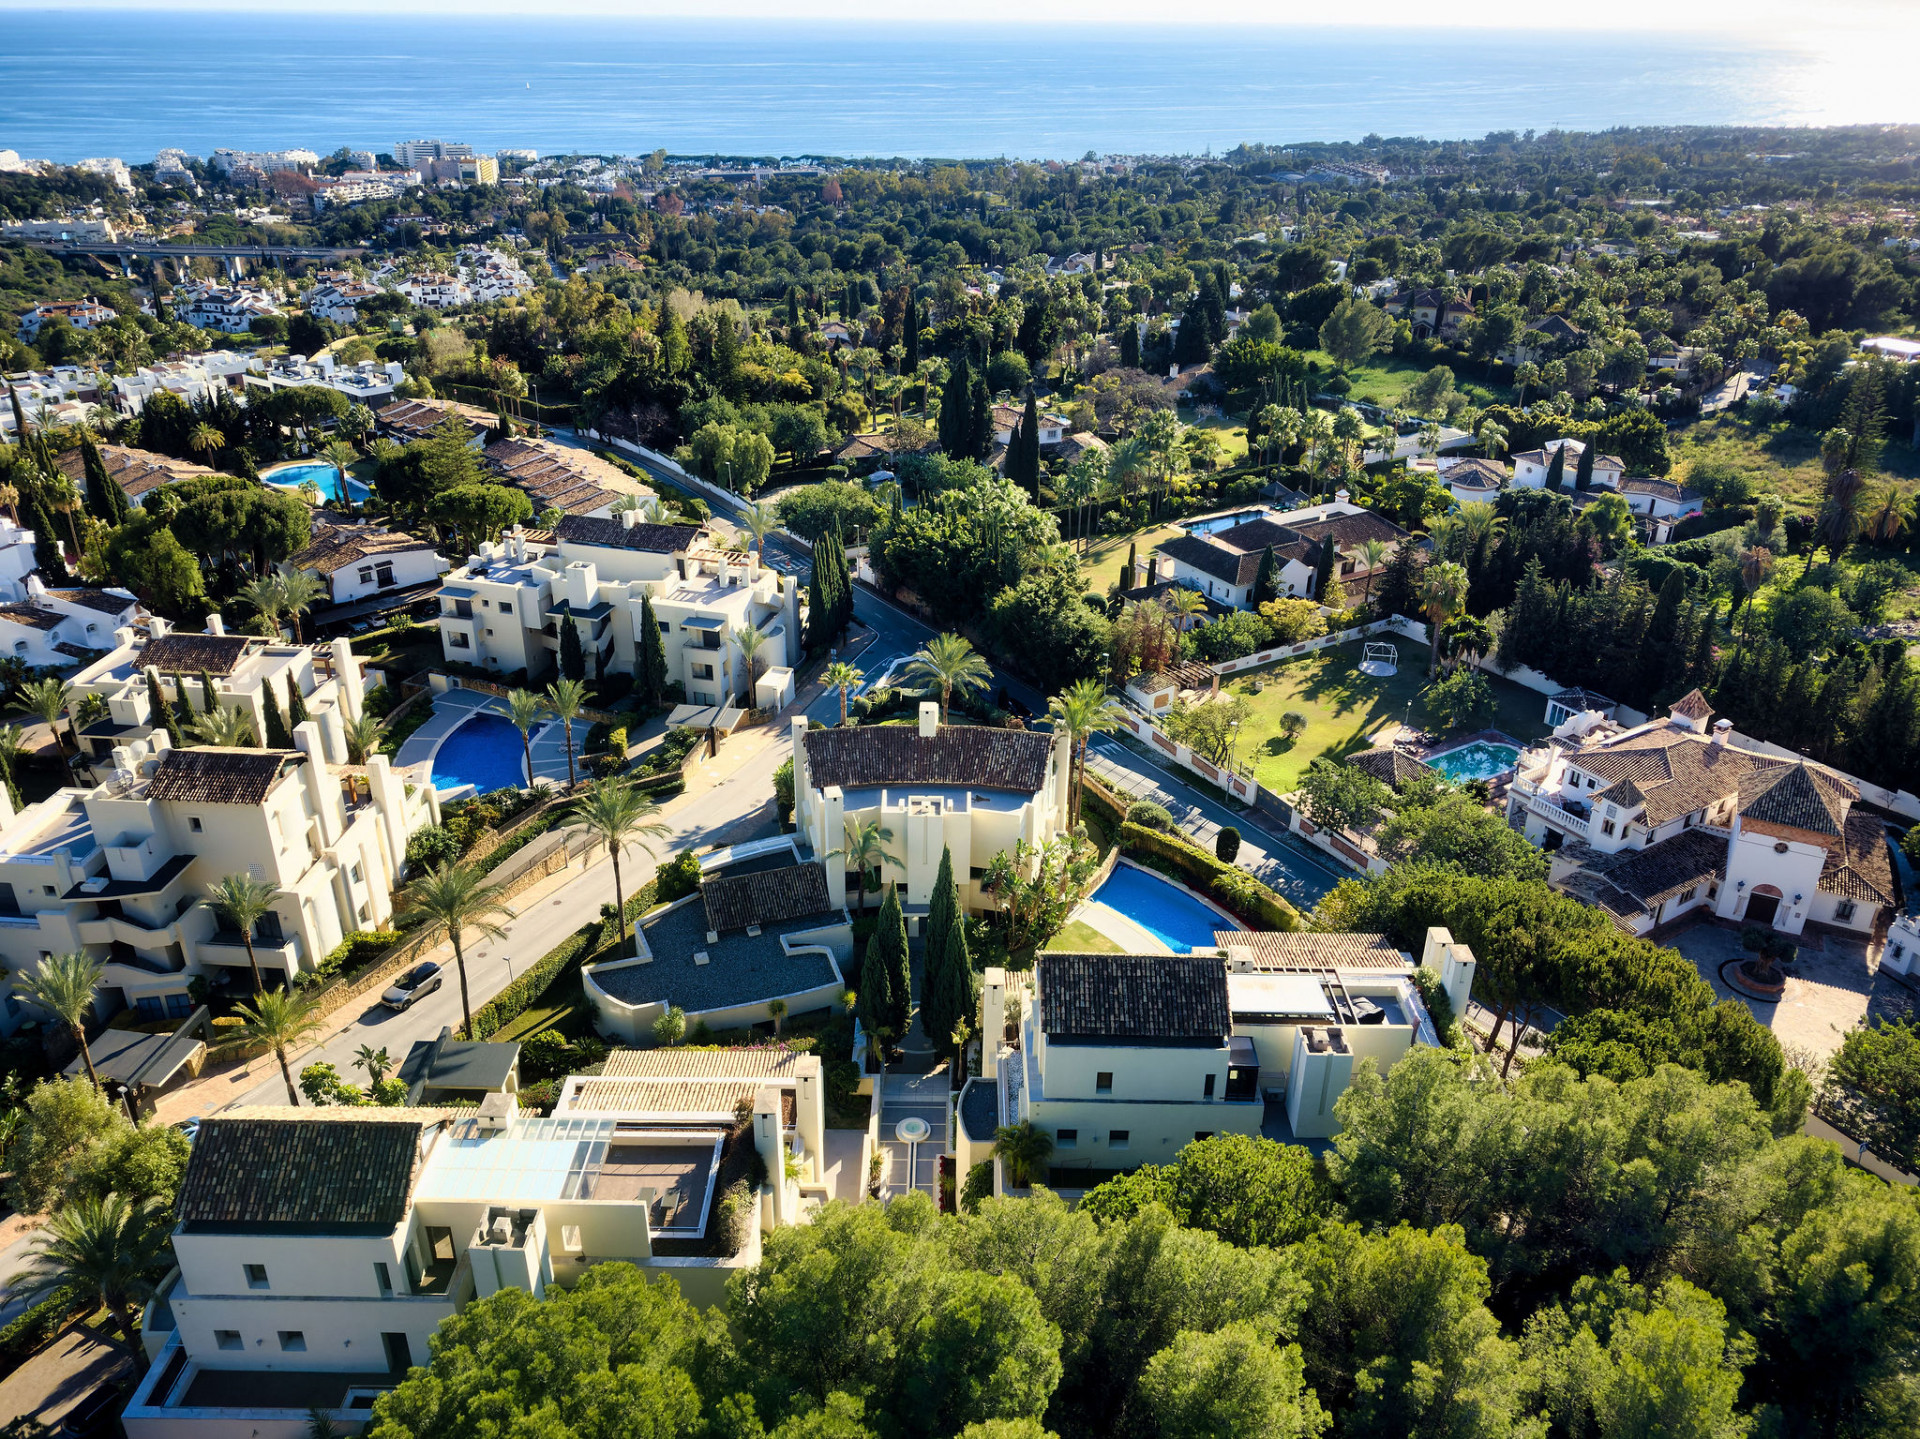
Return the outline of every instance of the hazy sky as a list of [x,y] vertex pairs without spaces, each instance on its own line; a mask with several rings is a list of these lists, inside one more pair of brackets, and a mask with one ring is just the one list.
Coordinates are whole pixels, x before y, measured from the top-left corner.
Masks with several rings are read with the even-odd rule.
[[[1322,0],[1188,0],[1174,12],[1182,24],[1379,26],[1417,28],[1562,30],[1631,28],[1719,33],[1748,42],[1777,38],[1904,48],[1920,39],[1920,0],[1615,0],[1583,7],[1541,5],[1538,0],[1369,0],[1368,4],[1333,8]],[[896,0],[541,0],[319,0],[38,0],[0,0],[0,9],[165,9],[298,10],[552,15],[567,14],[669,15],[721,19],[740,16],[777,16],[792,23],[814,19],[881,18],[892,20],[1167,24],[1171,13],[1162,0],[918,0],[908,5]]]

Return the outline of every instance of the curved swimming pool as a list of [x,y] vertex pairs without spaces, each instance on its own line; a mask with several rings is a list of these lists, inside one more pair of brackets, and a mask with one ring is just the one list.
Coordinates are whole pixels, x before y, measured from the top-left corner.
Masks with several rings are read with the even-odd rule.
[[346,496],[340,494],[340,473],[333,464],[322,462],[298,462],[273,469],[262,474],[262,482],[277,489],[297,492],[309,480],[316,485],[325,499],[338,502],[345,497],[355,503],[364,502],[372,494],[369,487],[350,477],[346,478]]
[[1216,930],[1240,928],[1235,922],[1176,885],[1147,870],[1120,863],[1090,898],[1103,904],[1142,927],[1178,955],[1195,948],[1212,948]]
[[462,722],[442,740],[433,757],[431,774],[435,790],[445,792],[471,784],[478,795],[509,787],[527,786],[522,736],[514,725],[500,716],[482,711]]

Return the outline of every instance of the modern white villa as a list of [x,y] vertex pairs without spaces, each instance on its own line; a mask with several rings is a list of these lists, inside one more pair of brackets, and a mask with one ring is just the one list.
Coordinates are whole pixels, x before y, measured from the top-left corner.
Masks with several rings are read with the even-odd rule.
[[1319,598],[1316,579],[1323,548],[1332,544],[1338,557],[1334,572],[1343,583],[1364,582],[1378,571],[1366,568],[1361,547],[1371,539],[1388,546],[1380,567],[1409,536],[1405,530],[1369,510],[1351,504],[1342,490],[1334,501],[1280,513],[1265,513],[1232,526],[1199,532],[1197,528],[1161,543],[1156,551],[1154,580],[1169,580],[1196,590],[1222,607],[1253,609],[1253,594],[1266,551],[1271,548],[1275,561],[1274,589],[1277,596]]

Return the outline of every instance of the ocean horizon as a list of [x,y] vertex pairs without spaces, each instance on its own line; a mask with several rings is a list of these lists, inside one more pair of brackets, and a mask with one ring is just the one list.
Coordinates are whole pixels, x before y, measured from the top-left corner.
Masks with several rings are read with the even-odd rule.
[[1698,35],[1217,27],[1197,28],[761,22],[565,17],[273,14],[196,11],[0,11],[0,148],[63,162],[107,154],[142,164],[166,146],[205,156],[217,147],[389,150],[401,138],[430,137],[553,153],[671,153],[695,155],[1049,159],[1093,153],[1218,154],[1246,141],[1279,144],[1386,136],[1474,139],[1496,130],[1594,130],[1637,125],[1803,125],[1916,119],[1911,105],[1875,87],[1836,83],[1833,57],[1784,42]]

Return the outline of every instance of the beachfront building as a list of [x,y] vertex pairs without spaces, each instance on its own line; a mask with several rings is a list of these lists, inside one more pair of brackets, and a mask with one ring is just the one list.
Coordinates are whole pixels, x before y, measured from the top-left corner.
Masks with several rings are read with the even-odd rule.
[[[569,515],[558,524],[552,544],[531,541],[518,528],[446,575],[441,594],[440,631],[446,658],[536,682],[558,664],[562,623],[577,626],[591,674],[634,672],[636,638],[649,599],[665,651],[668,683],[680,683],[690,705],[776,708],[791,698],[800,629],[799,584],[763,566],[757,556],[719,549],[702,525],[646,523],[631,510],[611,519]],[[737,636],[749,627],[764,637],[750,668]]]
[[[1018,840],[1033,848],[1064,833],[1069,826],[1069,749],[1066,734],[940,724],[937,704],[922,702],[917,724],[809,729],[803,717],[793,720],[794,821],[801,844],[823,859],[844,848],[847,829],[874,821],[892,833],[879,879],[899,884],[910,913],[922,912],[930,902],[944,849],[949,849],[963,904],[972,912],[988,907],[978,884],[998,853],[1013,852]],[[860,878],[837,862],[826,865],[829,894],[836,906],[859,894]]]
[[1555,887],[1602,908],[1622,929],[1641,936],[1709,916],[1799,936],[1810,929],[1868,942],[1883,934],[1897,895],[1882,821],[1860,806],[1860,788],[1847,777],[1790,752],[1736,735],[1729,720],[1713,722],[1710,703],[1696,690],[1674,704],[1666,718],[1628,727],[1593,709],[1572,715],[1544,744],[1524,754],[1507,798],[1508,819],[1553,856],[1549,880]]

